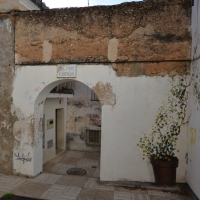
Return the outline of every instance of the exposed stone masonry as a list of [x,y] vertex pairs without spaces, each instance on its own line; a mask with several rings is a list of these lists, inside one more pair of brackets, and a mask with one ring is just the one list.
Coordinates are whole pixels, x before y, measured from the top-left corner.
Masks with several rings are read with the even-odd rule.
[[[68,63],[122,63],[112,67],[118,72],[116,73],[125,76],[131,76],[137,72],[131,74],[123,73],[117,73],[123,68],[127,69],[127,62],[139,62],[146,61],[155,62],[170,61],[170,63],[157,64],[162,68],[156,72],[148,74],[154,64],[138,64],[143,67],[145,66],[147,73],[140,71],[139,75],[166,75],[169,71],[173,71],[173,75],[178,74],[182,74],[182,70],[180,70],[180,64],[187,65],[187,63],[176,64],[172,61],[186,61],[190,60],[190,47],[191,39],[189,27],[190,27],[190,16],[191,4],[189,0],[184,0],[164,1],[155,1],[124,3],[118,6],[102,6],[78,8],[54,9],[56,10],[17,13],[16,22],[16,34],[15,36],[16,44],[15,48],[16,52],[16,60],[17,64]],[[131,71],[138,70],[138,67],[132,67],[136,64],[131,64]]]

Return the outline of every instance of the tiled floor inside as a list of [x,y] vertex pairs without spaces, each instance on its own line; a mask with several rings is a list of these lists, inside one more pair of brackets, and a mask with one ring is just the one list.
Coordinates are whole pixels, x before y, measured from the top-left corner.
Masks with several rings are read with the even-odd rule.
[[[36,177],[34,178],[26,178],[2,174],[0,174],[0,196],[9,192],[22,196],[33,197],[41,199],[62,200],[187,200],[192,200],[195,199],[188,195],[183,193],[179,186],[167,188],[163,188],[152,186],[141,186],[131,185],[127,186],[108,184],[102,184],[99,182],[100,170],[100,153],[96,152],[65,151],[49,162],[44,165],[44,172]],[[83,176],[67,175],[66,171],[71,168],[82,168],[88,173]]]

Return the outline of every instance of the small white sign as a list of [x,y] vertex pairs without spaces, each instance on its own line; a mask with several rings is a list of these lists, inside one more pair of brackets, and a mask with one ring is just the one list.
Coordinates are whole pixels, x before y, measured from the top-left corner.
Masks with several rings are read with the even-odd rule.
[[72,65],[58,65],[57,68],[57,76],[58,78],[69,77],[76,77],[76,65],[70,64]]

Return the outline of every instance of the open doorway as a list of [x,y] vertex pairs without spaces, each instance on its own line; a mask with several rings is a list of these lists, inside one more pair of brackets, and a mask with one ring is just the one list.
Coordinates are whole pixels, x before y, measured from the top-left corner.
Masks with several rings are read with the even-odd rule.
[[88,151],[92,152],[99,151],[100,153],[101,147],[101,105],[99,100],[95,93],[87,86],[79,81],[74,81],[71,83],[73,91],[73,98],[68,99],[67,103],[67,107],[66,130],[66,147],[68,150],[79,151]]
[[66,113],[65,104],[66,104],[62,98],[54,98],[50,95],[45,101],[44,105],[43,124],[43,163],[45,163],[52,159],[57,155],[66,149],[65,140],[65,111]]
[[[57,173],[62,174],[66,174],[66,169],[70,166],[80,167],[85,170],[90,177],[92,175],[99,176],[100,170],[100,163],[101,141],[101,105],[99,100],[95,93],[87,86],[81,82],[75,81],[68,81],[68,82],[60,84],[53,89],[51,91],[49,96],[46,100],[44,106],[45,118],[51,118],[55,127],[51,130],[54,131],[54,139],[52,149],[54,151],[53,155],[49,150],[48,158],[50,153],[52,154],[52,157],[44,162],[43,170]],[[55,117],[51,116],[47,117],[47,113],[52,113]],[[58,98],[62,96],[62,99]],[[45,152],[43,156],[46,156]]]
[[63,151],[64,149],[65,151],[64,146],[64,108],[59,108],[61,109],[56,109],[55,112],[55,122],[56,120],[55,125],[56,125],[55,132],[55,141],[56,155],[57,155]]
[[[53,119],[44,113],[46,101],[54,97],[57,105],[59,104],[59,100],[61,99],[64,107],[57,107],[56,109],[67,107],[68,109],[68,101],[70,97],[65,97],[66,94],[58,93],[56,98],[50,92],[57,86],[63,83],[72,81],[79,82],[88,87],[88,95],[91,95],[91,91],[93,88],[100,99],[101,105],[97,107],[92,106],[96,112],[97,111],[102,109],[103,122],[99,128],[102,128],[101,147],[101,167],[105,165],[106,159],[106,155],[107,148],[111,145],[107,145],[109,137],[110,131],[112,132],[107,124],[107,118],[114,124],[113,118],[105,116],[111,113],[109,111],[115,103],[116,99],[115,92],[116,89],[114,79],[115,73],[110,66],[94,65],[94,68],[89,65],[77,65],[77,78],[56,78],[57,65],[47,66],[49,65],[40,65],[38,66],[23,66],[22,68],[16,69],[16,77],[13,92],[13,113],[15,112],[18,119],[14,126],[13,131],[14,135],[19,132],[19,137],[15,138],[13,154],[20,155],[29,155],[31,162],[27,162],[24,164],[13,156],[13,172],[16,174],[20,174],[28,176],[35,176],[43,171],[44,158],[48,158],[49,153],[46,151],[48,146],[47,145],[51,146],[51,138],[47,138],[52,134],[47,134],[46,126],[47,120]],[[73,142],[66,139],[71,137],[74,132],[70,131],[68,133],[70,122],[67,127],[65,123],[65,143],[67,147],[67,140],[73,147]],[[43,118],[43,114],[45,114],[45,134],[44,149],[43,146],[43,130],[42,126]],[[97,128],[92,122],[92,118],[96,116],[94,112],[88,119],[89,124],[93,124]],[[75,117],[71,121],[72,129],[74,124],[79,118]],[[85,131],[83,131],[81,135],[78,132],[76,138],[83,138]],[[74,106],[79,107],[79,103],[75,102]],[[65,99],[67,99],[67,103],[63,103]],[[109,92],[107,91],[106,87],[109,87]],[[94,128],[92,127],[86,126],[85,128]],[[23,96],[28,91],[27,96]],[[82,102],[81,98],[80,100],[76,102]],[[53,153],[55,149],[51,148]],[[67,114],[64,115],[67,119]],[[66,124],[69,121],[65,120]],[[81,144],[84,144],[83,139]],[[26,80],[28,76],[29,81]],[[21,96],[25,98],[18,98]],[[55,116],[55,109],[54,114]]]

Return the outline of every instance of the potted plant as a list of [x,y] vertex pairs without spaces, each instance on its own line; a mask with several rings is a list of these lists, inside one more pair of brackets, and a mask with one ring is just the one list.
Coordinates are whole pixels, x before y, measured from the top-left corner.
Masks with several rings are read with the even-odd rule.
[[162,103],[155,120],[155,124],[152,127],[151,133],[149,135],[145,134],[140,140],[138,145],[143,151],[143,160],[145,156],[150,159],[150,163],[152,164],[155,177],[155,181],[157,185],[170,186],[176,184],[176,169],[178,166],[178,159],[175,154],[176,150],[176,145],[179,135],[181,131],[181,127],[187,123],[186,116],[186,112],[188,99],[188,95],[187,88],[191,85],[187,83],[186,75],[178,78],[178,81],[174,81],[174,79],[171,80],[172,87],[168,96],[167,100]]

